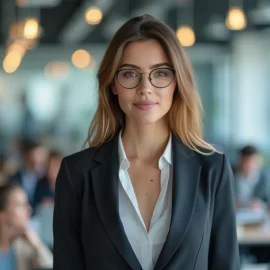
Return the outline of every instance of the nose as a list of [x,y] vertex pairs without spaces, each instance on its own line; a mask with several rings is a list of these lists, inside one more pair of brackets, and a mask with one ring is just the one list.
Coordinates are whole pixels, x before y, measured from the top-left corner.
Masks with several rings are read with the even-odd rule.
[[142,95],[151,94],[153,90],[153,86],[150,81],[150,75],[146,73],[144,73],[143,75],[142,73],[142,78],[140,83],[137,89],[138,94]]

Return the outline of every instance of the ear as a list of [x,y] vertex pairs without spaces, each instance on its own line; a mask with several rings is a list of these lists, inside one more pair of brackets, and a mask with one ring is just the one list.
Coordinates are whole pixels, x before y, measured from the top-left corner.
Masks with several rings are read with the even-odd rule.
[[111,87],[110,87],[113,94],[118,95],[117,89],[116,89],[114,81],[111,85]]

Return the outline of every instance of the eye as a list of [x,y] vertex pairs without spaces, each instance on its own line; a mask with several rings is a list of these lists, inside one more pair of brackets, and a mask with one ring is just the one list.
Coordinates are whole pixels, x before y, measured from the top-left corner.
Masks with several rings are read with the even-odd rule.
[[122,76],[128,78],[132,77],[136,77],[139,75],[134,71],[122,71],[121,74]]
[[154,74],[155,77],[164,77],[168,76],[169,72],[166,70],[156,70]]

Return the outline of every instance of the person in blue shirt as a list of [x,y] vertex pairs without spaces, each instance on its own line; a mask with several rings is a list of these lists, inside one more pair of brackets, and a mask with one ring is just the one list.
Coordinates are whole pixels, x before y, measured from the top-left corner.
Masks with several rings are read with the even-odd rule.
[[13,245],[10,245],[7,251],[0,250],[0,269],[7,270],[15,270],[16,268],[16,261],[14,249]]

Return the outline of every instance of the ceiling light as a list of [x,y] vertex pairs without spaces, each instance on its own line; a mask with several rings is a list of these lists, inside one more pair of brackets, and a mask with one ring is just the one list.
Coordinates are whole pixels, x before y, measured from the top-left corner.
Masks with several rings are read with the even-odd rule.
[[39,33],[39,23],[37,19],[33,18],[31,19],[27,19],[24,26],[24,37],[27,39],[36,39],[38,37]]
[[247,20],[244,11],[239,7],[232,7],[228,12],[228,14],[226,20],[226,25],[230,30],[234,30],[237,31],[245,29],[247,25]]
[[20,53],[16,51],[10,51],[6,56],[3,62],[3,67],[4,69],[7,73],[11,73],[15,72],[20,65],[22,60],[22,57]]
[[101,9],[100,9],[97,7],[91,7],[89,8],[88,8],[85,14],[85,19],[88,24],[96,24],[100,23],[103,17],[103,13],[102,13]]
[[85,50],[78,50],[74,52],[72,56],[72,61],[73,65],[77,67],[78,68],[83,69],[89,66],[89,65],[91,61],[91,55]]
[[25,43],[21,42],[19,41],[21,40],[17,40],[15,41],[9,45],[7,49],[7,53],[14,51],[17,51],[21,56],[22,58],[25,55],[27,48]]
[[176,34],[179,40],[182,45],[182,46],[187,47],[193,46],[195,42],[196,38],[195,39],[195,34],[193,30],[190,26],[180,26],[177,30]]

